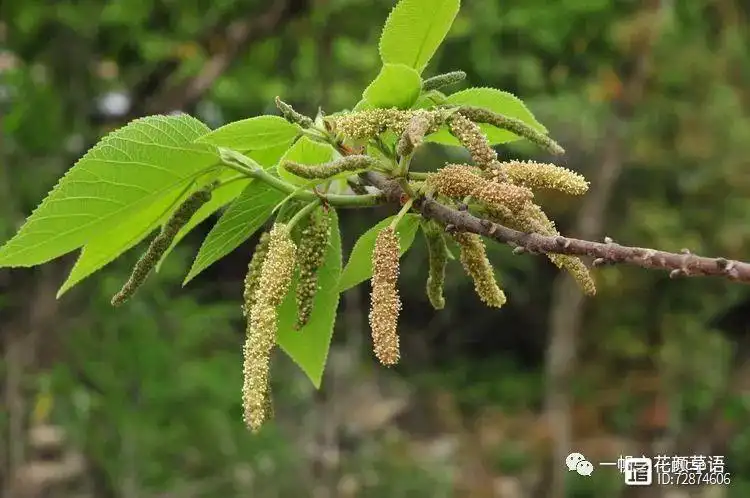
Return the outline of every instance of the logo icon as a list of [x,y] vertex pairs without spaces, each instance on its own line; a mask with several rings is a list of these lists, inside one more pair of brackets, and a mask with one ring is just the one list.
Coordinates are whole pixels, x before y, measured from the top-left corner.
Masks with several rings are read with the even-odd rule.
[[594,467],[592,463],[586,459],[584,455],[580,453],[572,453],[567,456],[565,461],[567,468],[571,471],[576,471],[579,475],[584,476],[590,476],[593,472]]
[[651,458],[645,457],[625,457],[623,467],[625,477],[624,481],[626,485],[635,486],[648,486],[652,484],[653,476],[653,463]]

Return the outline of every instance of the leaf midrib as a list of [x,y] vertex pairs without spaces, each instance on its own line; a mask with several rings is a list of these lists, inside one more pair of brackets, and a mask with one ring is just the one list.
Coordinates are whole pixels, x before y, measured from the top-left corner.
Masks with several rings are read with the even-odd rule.
[[[182,182],[196,178],[214,166],[210,165],[205,168],[185,177],[179,179],[162,189],[153,191],[148,195],[131,204],[123,204],[123,207],[113,212],[106,216],[91,222],[80,225],[34,244],[30,245],[26,245],[21,249],[17,251],[8,251],[4,256],[4,260],[13,257],[18,258],[26,253],[35,249],[43,244],[47,244],[60,238],[76,232],[85,230],[98,223],[103,223],[107,220],[131,209],[135,210],[145,202],[152,200],[154,196],[161,195],[178,186]],[[50,199],[48,202],[58,201],[72,199],[67,197],[63,199]],[[8,244],[6,248],[12,247],[18,243],[12,245]],[[98,199],[101,200],[113,200],[111,199]],[[36,232],[40,234],[45,232]],[[76,200],[76,197],[71,198]],[[143,165],[152,166],[147,164]]]

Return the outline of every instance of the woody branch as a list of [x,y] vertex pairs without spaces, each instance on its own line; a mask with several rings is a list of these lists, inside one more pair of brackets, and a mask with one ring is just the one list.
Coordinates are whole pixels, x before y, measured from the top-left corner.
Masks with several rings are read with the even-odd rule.
[[[698,256],[685,249],[678,253],[674,253],[647,248],[625,246],[606,239],[604,243],[559,236],[546,236],[536,233],[521,232],[476,216],[467,211],[450,208],[429,197],[422,197],[414,200],[414,207],[419,210],[424,217],[434,219],[445,227],[447,231],[462,231],[476,233],[515,247],[515,253],[551,253],[594,257],[594,266],[622,263],[650,269],[668,270],[672,278],[692,276],[719,276],[743,283],[750,283],[750,264],[720,257],[714,258]],[[368,172],[361,175],[363,181],[381,190],[389,202],[400,203],[407,195],[398,182],[379,173]]]

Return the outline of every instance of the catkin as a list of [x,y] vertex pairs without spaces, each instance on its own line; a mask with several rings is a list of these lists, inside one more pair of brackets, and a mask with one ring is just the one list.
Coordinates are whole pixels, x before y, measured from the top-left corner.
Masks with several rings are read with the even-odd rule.
[[446,267],[448,260],[448,249],[441,229],[432,221],[422,222],[422,231],[425,237],[429,256],[429,272],[426,284],[426,293],[431,304],[435,310],[443,309],[445,305],[444,291]]
[[[560,235],[553,221],[549,219],[541,207],[533,203],[528,203],[521,212],[514,213],[511,217],[496,211],[491,214],[499,222],[511,228],[527,232],[537,233],[548,236]],[[574,279],[584,294],[593,296],[596,292],[595,282],[589,270],[580,258],[571,255],[548,253],[547,257],[555,266],[568,272]]]
[[477,295],[487,306],[500,308],[506,301],[506,297],[503,291],[498,286],[493,268],[487,257],[485,245],[480,236],[473,233],[461,232],[453,234],[453,238],[459,245],[461,249],[460,260],[467,274],[472,278]]
[[399,271],[399,259],[400,255],[399,242],[396,232],[392,227],[386,227],[377,236],[372,257],[373,274],[371,280],[372,289],[369,319],[372,335],[374,352],[379,361],[384,365],[388,366],[396,364],[399,360],[400,355],[399,340],[397,329],[398,316],[401,309],[401,303],[397,287],[397,282]]
[[243,303],[242,308],[243,315],[249,320],[251,311],[255,302],[256,296],[256,292],[260,282],[260,276],[263,263],[268,251],[269,237],[269,232],[264,232],[259,239],[252,257],[249,263],[248,268],[244,282]]
[[460,113],[455,113],[450,120],[450,131],[469,152],[474,163],[481,169],[486,169],[497,163],[497,154],[490,144],[487,138],[477,124],[473,122],[468,118]]
[[307,165],[289,161],[283,162],[282,167],[297,176],[308,179],[323,179],[330,178],[344,172],[353,172],[370,168],[378,163],[377,159],[366,155],[348,155],[330,162],[313,165]]
[[515,183],[534,189],[543,189],[556,190],[569,195],[583,195],[589,189],[589,182],[581,175],[566,168],[551,164],[528,161],[511,161],[500,163],[499,170]]
[[243,368],[244,379],[242,393],[244,414],[242,419],[253,432],[259,430],[269,413],[270,396],[269,383],[270,356],[276,340],[277,330],[277,309],[289,288],[295,268],[296,246],[292,240],[285,224],[277,223],[270,230],[267,254],[262,264],[260,277],[253,304],[249,314],[246,343],[243,348],[244,357]]
[[467,75],[464,71],[454,71],[442,74],[424,80],[422,87],[423,92],[427,92],[432,90],[436,90],[447,86],[455,84],[465,79]]
[[526,187],[504,182],[500,183],[492,181],[484,183],[481,187],[472,193],[472,196],[482,203],[487,207],[500,209],[507,208],[512,212],[516,212],[522,210],[529,203],[533,200],[533,192]]
[[362,111],[352,112],[327,118],[327,122],[333,125],[335,131],[351,139],[362,139],[371,138],[379,134],[388,129],[399,135],[404,131],[414,111],[405,111],[393,108],[388,109],[371,109]]
[[507,130],[536,144],[552,154],[559,155],[564,154],[564,149],[552,139],[548,136],[529,126],[521,120],[495,113],[487,109],[471,106],[460,106],[459,113],[475,123],[485,123],[503,129]]
[[533,192],[527,187],[497,180],[489,181],[481,176],[479,168],[461,164],[449,164],[435,172],[428,174],[428,184],[441,194],[456,199],[461,199],[467,196],[471,196],[485,205],[493,209],[515,211],[521,210],[525,205],[533,199]]
[[478,168],[464,164],[449,164],[433,173],[429,173],[427,179],[427,183],[441,194],[453,198],[462,198],[470,195],[477,190],[481,188],[487,182],[479,174],[480,170]]
[[118,293],[113,296],[111,302],[112,306],[119,306],[125,303],[145,281],[151,271],[171,245],[175,237],[182,227],[186,224],[199,208],[211,199],[211,191],[216,185],[212,184],[191,194],[173,213],[168,220],[162,227],[161,232],[154,238],[145,252],[136,263],[129,278]]
[[299,271],[299,278],[296,291],[296,299],[298,312],[296,328],[300,329],[308,323],[312,312],[314,298],[318,288],[318,270],[323,263],[331,232],[330,215],[324,210],[319,210],[318,216],[315,212],[311,217],[310,224],[302,230],[297,259]]
[[437,114],[422,110],[418,110],[413,113],[407,126],[399,139],[396,150],[399,156],[406,156],[412,154],[422,143],[425,136],[434,129]]
[[294,110],[292,106],[283,101],[277,96],[275,99],[276,106],[281,112],[284,118],[289,122],[300,125],[303,128],[310,128],[314,123],[312,119]]

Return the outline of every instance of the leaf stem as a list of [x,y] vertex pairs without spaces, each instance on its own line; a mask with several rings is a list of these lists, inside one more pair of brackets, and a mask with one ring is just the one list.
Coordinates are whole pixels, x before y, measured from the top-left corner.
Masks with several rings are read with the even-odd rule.
[[287,230],[290,231],[294,228],[294,226],[307,216],[321,203],[321,199],[316,199],[305,206],[298,211],[287,223]]
[[287,194],[293,194],[296,199],[309,202],[321,199],[333,207],[350,208],[372,207],[383,204],[385,199],[383,194],[350,195],[346,194],[321,194],[306,190],[298,191],[298,187],[287,182],[273,175],[250,158],[234,151],[227,149],[220,149],[222,164],[242,173],[248,177],[257,179],[266,183],[271,187]]
[[403,206],[397,215],[395,216],[390,225],[391,228],[395,229],[398,224],[406,213],[411,209],[414,199],[410,197]]
[[[303,201],[312,201],[321,198],[325,200],[330,206],[347,208],[356,207],[369,207],[383,204],[385,200],[382,194],[351,195],[345,194],[317,194],[307,190],[298,192],[295,196],[296,198]],[[263,169],[253,171],[251,176],[267,183],[272,187],[285,193],[290,194],[296,190],[295,186],[283,180],[272,175],[267,171]]]
[[408,174],[412,157],[412,154],[408,154],[400,157],[398,164],[397,173],[398,176],[405,176]]

